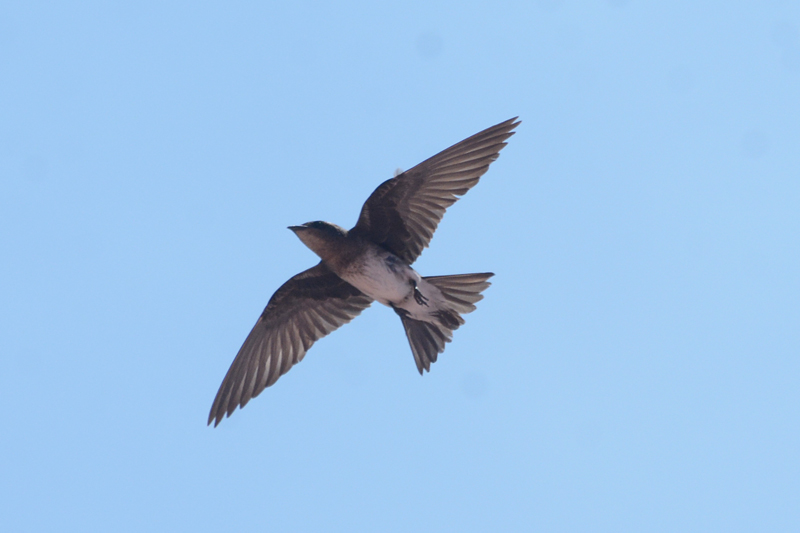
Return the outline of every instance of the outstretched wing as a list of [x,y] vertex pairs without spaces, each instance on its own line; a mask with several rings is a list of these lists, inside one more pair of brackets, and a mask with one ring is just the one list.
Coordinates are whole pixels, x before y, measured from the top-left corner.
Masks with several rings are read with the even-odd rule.
[[492,162],[496,160],[507,139],[513,134],[513,130],[519,123],[515,117],[472,136],[430,158],[407,171],[381,184],[365,202],[356,225],[351,231],[383,246],[408,263],[413,263],[430,241],[447,208],[476,184]]
[[372,299],[340,278],[321,262],[315,266],[291,278],[276,291],[237,354],[220,387],[209,414],[208,425],[214,420],[217,426],[225,415],[230,416],[237,406],[243,407],[302,359],[313,343],[351,320],[371,304]]

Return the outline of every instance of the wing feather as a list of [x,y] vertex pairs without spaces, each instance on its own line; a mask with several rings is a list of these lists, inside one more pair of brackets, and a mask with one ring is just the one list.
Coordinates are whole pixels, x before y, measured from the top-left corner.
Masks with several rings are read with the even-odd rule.
[[273,384],[295,364],[301,361],[314,342],[351,320],[371,304],[372,299],[334,274],[330,269],[321,263],[291,278],[276,291],[235,357],[218,391],[209,414],[208,423],[217,426],[225,416],[230,416],[237,407],[243,407],[266,388]]
[[409,264],[413,263],[430,241],[447,208],[476,184],[499,154],[519,122],[516,117],[485,130],[445,150],[403,173],[381,184],[365,202],[356,225],[351,231],[384,246]]

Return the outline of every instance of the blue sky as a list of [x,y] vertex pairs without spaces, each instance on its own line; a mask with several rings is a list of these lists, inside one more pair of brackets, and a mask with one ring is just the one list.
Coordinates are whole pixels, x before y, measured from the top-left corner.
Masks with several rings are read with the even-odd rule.
[[[0,523],[6,531],[204,531],[253,528],[275,531],[793,531],[800,529],[800,238],[800,4],[794,1],[675,2],[538,0],[523,2],[312,3],[73,3],[5,2],[0,9],[0,394],[5,413],[0,440]],[[518,114],[524,122],[481,183],[448,211],[430,246],[414,266],[425,275],[494,271],[493,286],[428,375],[418,376],[398,317],[379,304],[314,346],[302,363],[216,429],[206,427],[207,412],[229,364],[275,288],[317,260],[286,227],[318,218],[351,227],[364,200],[379,183],[475,132]]]

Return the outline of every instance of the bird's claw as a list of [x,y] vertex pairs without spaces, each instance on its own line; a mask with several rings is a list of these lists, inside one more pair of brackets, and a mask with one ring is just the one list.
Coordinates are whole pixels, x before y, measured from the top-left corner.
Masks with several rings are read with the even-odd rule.
[[428,306],[428,302],[427,304],[428,299],[424,296],[422,294],[417,287],[414,287],[414,298],[418,305],[421,305]]

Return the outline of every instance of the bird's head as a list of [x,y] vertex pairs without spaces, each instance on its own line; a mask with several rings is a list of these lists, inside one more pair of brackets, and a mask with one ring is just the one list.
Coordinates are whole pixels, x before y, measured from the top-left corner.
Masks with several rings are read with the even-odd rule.
[[347,235],[347,231],[337,225],[322,221],[315,221],[306,223],[299,226],[289,226],[288,229],[292,230],[305,245],[317,254],[320,258],[325,259],[335,252],[339,244]]

